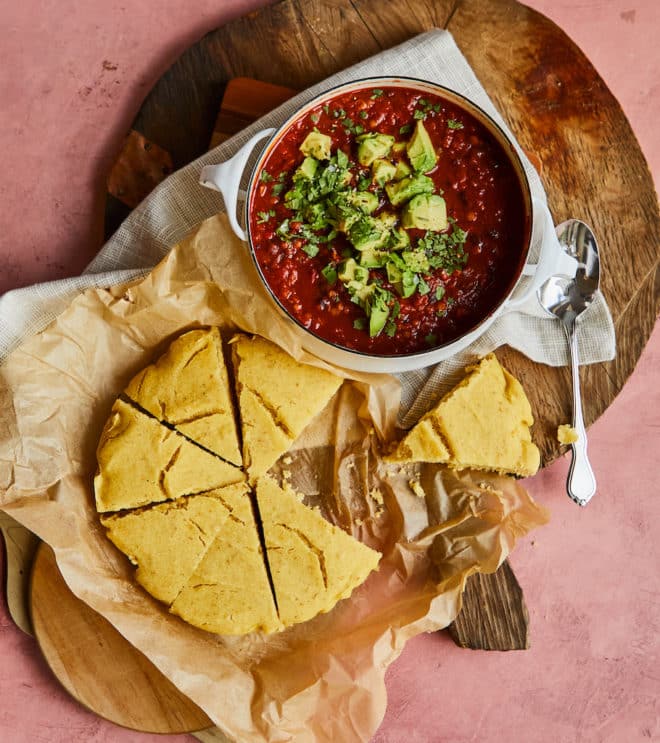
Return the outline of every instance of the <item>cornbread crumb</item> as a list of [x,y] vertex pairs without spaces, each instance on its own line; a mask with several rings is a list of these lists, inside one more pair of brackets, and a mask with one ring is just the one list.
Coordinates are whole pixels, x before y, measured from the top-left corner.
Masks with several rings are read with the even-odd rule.
[[374,488],[369,492],[369,496],[379,505],[383,505],[384,501],[383,495],[379,488]]
[[557,430],[557,439],[560,444],[566,445],[574,443],[579,440],[579,436],[575,428],[568,424],[561,424]]
[[304,499],[304,494],[296,490],[291,484],[288,480],[283,480],[281,487],[284,492],[291,496],[295,497],[298,501],[302,503]]
[[291,456],[289,454],[282,459],[283,464],[288,466],[292,464],[293,460]]
[[409,480],[409,486],[415,495],[420,498],[425,498],[425,493],[421,485],[418,481],[414,480]]

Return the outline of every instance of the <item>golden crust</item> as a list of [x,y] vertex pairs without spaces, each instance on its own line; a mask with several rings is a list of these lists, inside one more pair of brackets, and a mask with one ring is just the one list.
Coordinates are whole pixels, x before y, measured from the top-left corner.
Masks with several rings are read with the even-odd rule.
[[445,463],[457,469],[471,468],[528,476],[537,472],[540,462],[540,452],[532,442],[530,429],[533,423],[531,407],[520,383],[501,366],[494,354],[489,354],[477,364],[466,369],[467,377],[453,389],[408,433],[388,460],[402,462],[416,461]]
[[237,435],[232,401],[230,396],[228,375],[222,352],[222,341],[218,328],[214,328],[190,331],[175,339],[166,352],[153,364],[144,369],[132,379],[125,391],[126,396],[160,420],[173,426],[190,439],[237,466],[242,464]]

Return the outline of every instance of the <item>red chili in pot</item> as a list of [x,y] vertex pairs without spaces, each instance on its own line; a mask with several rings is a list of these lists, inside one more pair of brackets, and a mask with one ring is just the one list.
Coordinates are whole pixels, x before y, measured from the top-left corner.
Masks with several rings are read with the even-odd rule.
[[[524,197],[519,178],[508,156],[493,134],[472,115],[446,99],[405,87],[384,87],[345,92],[320,104],[295,121],[272,148],[253,185],[249,223],[250,238],[258,264],[269,287],[289,314],[312,333],[327,341],[352,350],[381,355],[396,355],[425,351],[454,340],[476,326],[502,302],[520,268],[530,231]],[[445,229],[426,230],[414,225],[404,228],[406,203],[394,206],[387,190],[403,179],[431,178],[428,195],[444,201],[448,221]],[[356,226],[341,229],[343,215],[375,225],[379,218],[390,229],[389,242],[373,250],[357,249]],[[365,166],[359,140],[369,133],[393,137],[394,144],[380,160],[390,181],[377,180],[376,165]],[[421,126],[429,136],[437,160],[431,168],[400,177],[413,160],[408,144]],[[330,137],[332,159],[307,156],[300,149],[311,132]],[[334,192],[318,196],[338,171],[342,179]],[[361,283],[351,278],[346,266],[349,261],[368,268],[359,268]],[[368,200],[371,211],[354,217],[355,202]],[[395,235],[406,232],[407,248],[392,247]],[[301,175],[300,167],[307,157],[311,162],[312,176]],[[397,167],[398,182],[392,179],[393,167]],[[376,312],[383,324],[373,323]]]

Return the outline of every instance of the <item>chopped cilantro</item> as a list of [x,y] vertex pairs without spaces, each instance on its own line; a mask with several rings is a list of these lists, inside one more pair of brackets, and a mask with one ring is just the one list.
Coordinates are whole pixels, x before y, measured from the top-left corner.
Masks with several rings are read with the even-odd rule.
[[329,114],[330,108],[327,104],[323,106],[323,110],[326,114],[327,115]]
[[441,269],[450,274],[464,267],[468,259],[468,255],[465,251],[464,246],[467,236],[467,232],[452,224],[452,232],[446,233],[427,232],[418,242],[418,249],[422,249],[428,257],[428,263],[431,269]]
[[445,294],[445,290],[444,286],[441,285],[436,288],[435,295],[436,300],[439,301],[443,298]]
[[439,113],[441,109],[441,105],[439,104],[435,104],[431,106],[432,110],[436,113]]
[[417,287],[419,294],[424,295],[430,293],[430,287],[426,281],[420,276]]
[[308,256],[313,258],[317,255],[319,251],[319,245],[313,242],[309,242],[302,245],[301,248]]
[[361,176],[358,181],[357,186],[358,191],[366,191],[369,187],[371,183],[371,178],[365,176]]
[[275,210],[270,210],[268,211],[262,211],[257,213],[258,218],[257,221],[258,224],[262,224],[268,222],[270,218],[275,216]]
[[321,273],[325,278],[327,282],[331,285],[335,284],[337,280],[337,270],[335,264],[330,263],[322,269]]
[[365,330],[366,328],[366,319],[364,318],[356,318],[353,323],[353,327],[358,330]]
[[423,98],[420,98],[418,101],[418,105],[420,105],[422,107],[428,107],[429,104],[427,100]]
[[447,125],[449,129],[463,129],[463,124],[459,121],[452,119],[447,120]]
[[365,119],[369,118],[368,117],[368,113],[365,111],[363,110],[359,112],[359,114],[360,118]]
[[285,219],[279,226],[276,230],[276,233],[280,238],[285,239],[289,236],[289,219]]
[[279,173],[277,180],[280,182],[281,182],[285,181],[288,175],[288,170],[287,172],[286,170]]
[[396,334],[397,328],[396,324],[390,319],[387,322],[384,328],[386,335],[391,338]]
[[278,195],[283,191],[285,187],[285,183],[277,183],[272,187],[272,192],[274,195]]
[[392,320],[396,319],[399,315],[400,313],[401,307],[399,302],[395,300],[392,306],[391,312],[391,316]]
[[424,338],[426,344],[430,346],[435,344],[437,340],[437,336],[435,334],[431,333]]
[[425,120],[427,115],[425,112],[417,108],[414,112],[413,116],[415,120]]
[[412,130],[412,126],[411,124],[407,124],[400,127],[399,132],[402,135],[409,134]]
[[373,100],[382,96],[384,91],[381,89],[373,89],[371,97]]
[[272,176],[266,171],[265,170],[261,172],[260,179],[263,182],[270,182],[274,180]]
[[310,116],[310,119],[313,124],[318,124],[318,123],[320,119],[320,115],[317,113],[315,113]]

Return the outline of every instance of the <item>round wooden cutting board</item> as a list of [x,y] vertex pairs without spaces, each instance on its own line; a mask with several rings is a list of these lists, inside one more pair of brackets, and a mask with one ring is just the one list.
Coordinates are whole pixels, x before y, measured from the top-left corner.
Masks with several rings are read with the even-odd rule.
[[[345,67],[434,27],[448,28],[524,149],[537,155],[555,222],[578,216],[591,223],[598,237],[603,261],[602,287],[614,317],[618,342],[617,358],[610,363],[592,365],[581,370],[586,422],[591,424],[615,398],[633,369],[652,330],[658,311],[658,252],[660,228],[657,199],[648,167],[622,110],[588,60],[554,23],[513,0],[399,0],[384,7],[382,0],[283,0],[208,34],[180,58],[161,79],[144,102],[110,178],[106,214],[107,234],[111,234],[133,206],[173,169],[179,168],[206,151],[220,136],[233,133],[282,100],[294,89],[302,89]],[[71,602],[52,557],[42,550],[36,563],[32,587],[32,607],[36,633],[48,662],[69,691],[81,702],[103,716],[125,726],[171,733],[203,728],[209,720],[185,698],[103,620],[75,599]],[[494,576],[476,576],[469,582],[462,613],[453,626],[453,637],[466,646],[504,649],[527,647],[527,617],[521,591],[507,565]],[[509,348],[497,352],[502,362],[524,383],[538,420],[534,433],[546,464],[562,453],[555,439],[556,425],[571,419],[570,371],[537,365]],[[247,78],[269,83],[255,98],[253,87],[218,116],[221,99],[231,79]],[[126,696],[107,670],[119,667],[122,679],[130,679],[131,692]],[[139,698],[139,712],[130,702]]]
[[43,542],[37,552],[32,570],[30,608],[35,635],[41,650],[54,674],[70,694],[80,703],[102,717],[123,726],[144,732],[173,734],[200,730],[213,725],[208,717],[170,682],[143,654],[138,651],[106,620],[74,596],[68,588],[57,568],[53,551]]

